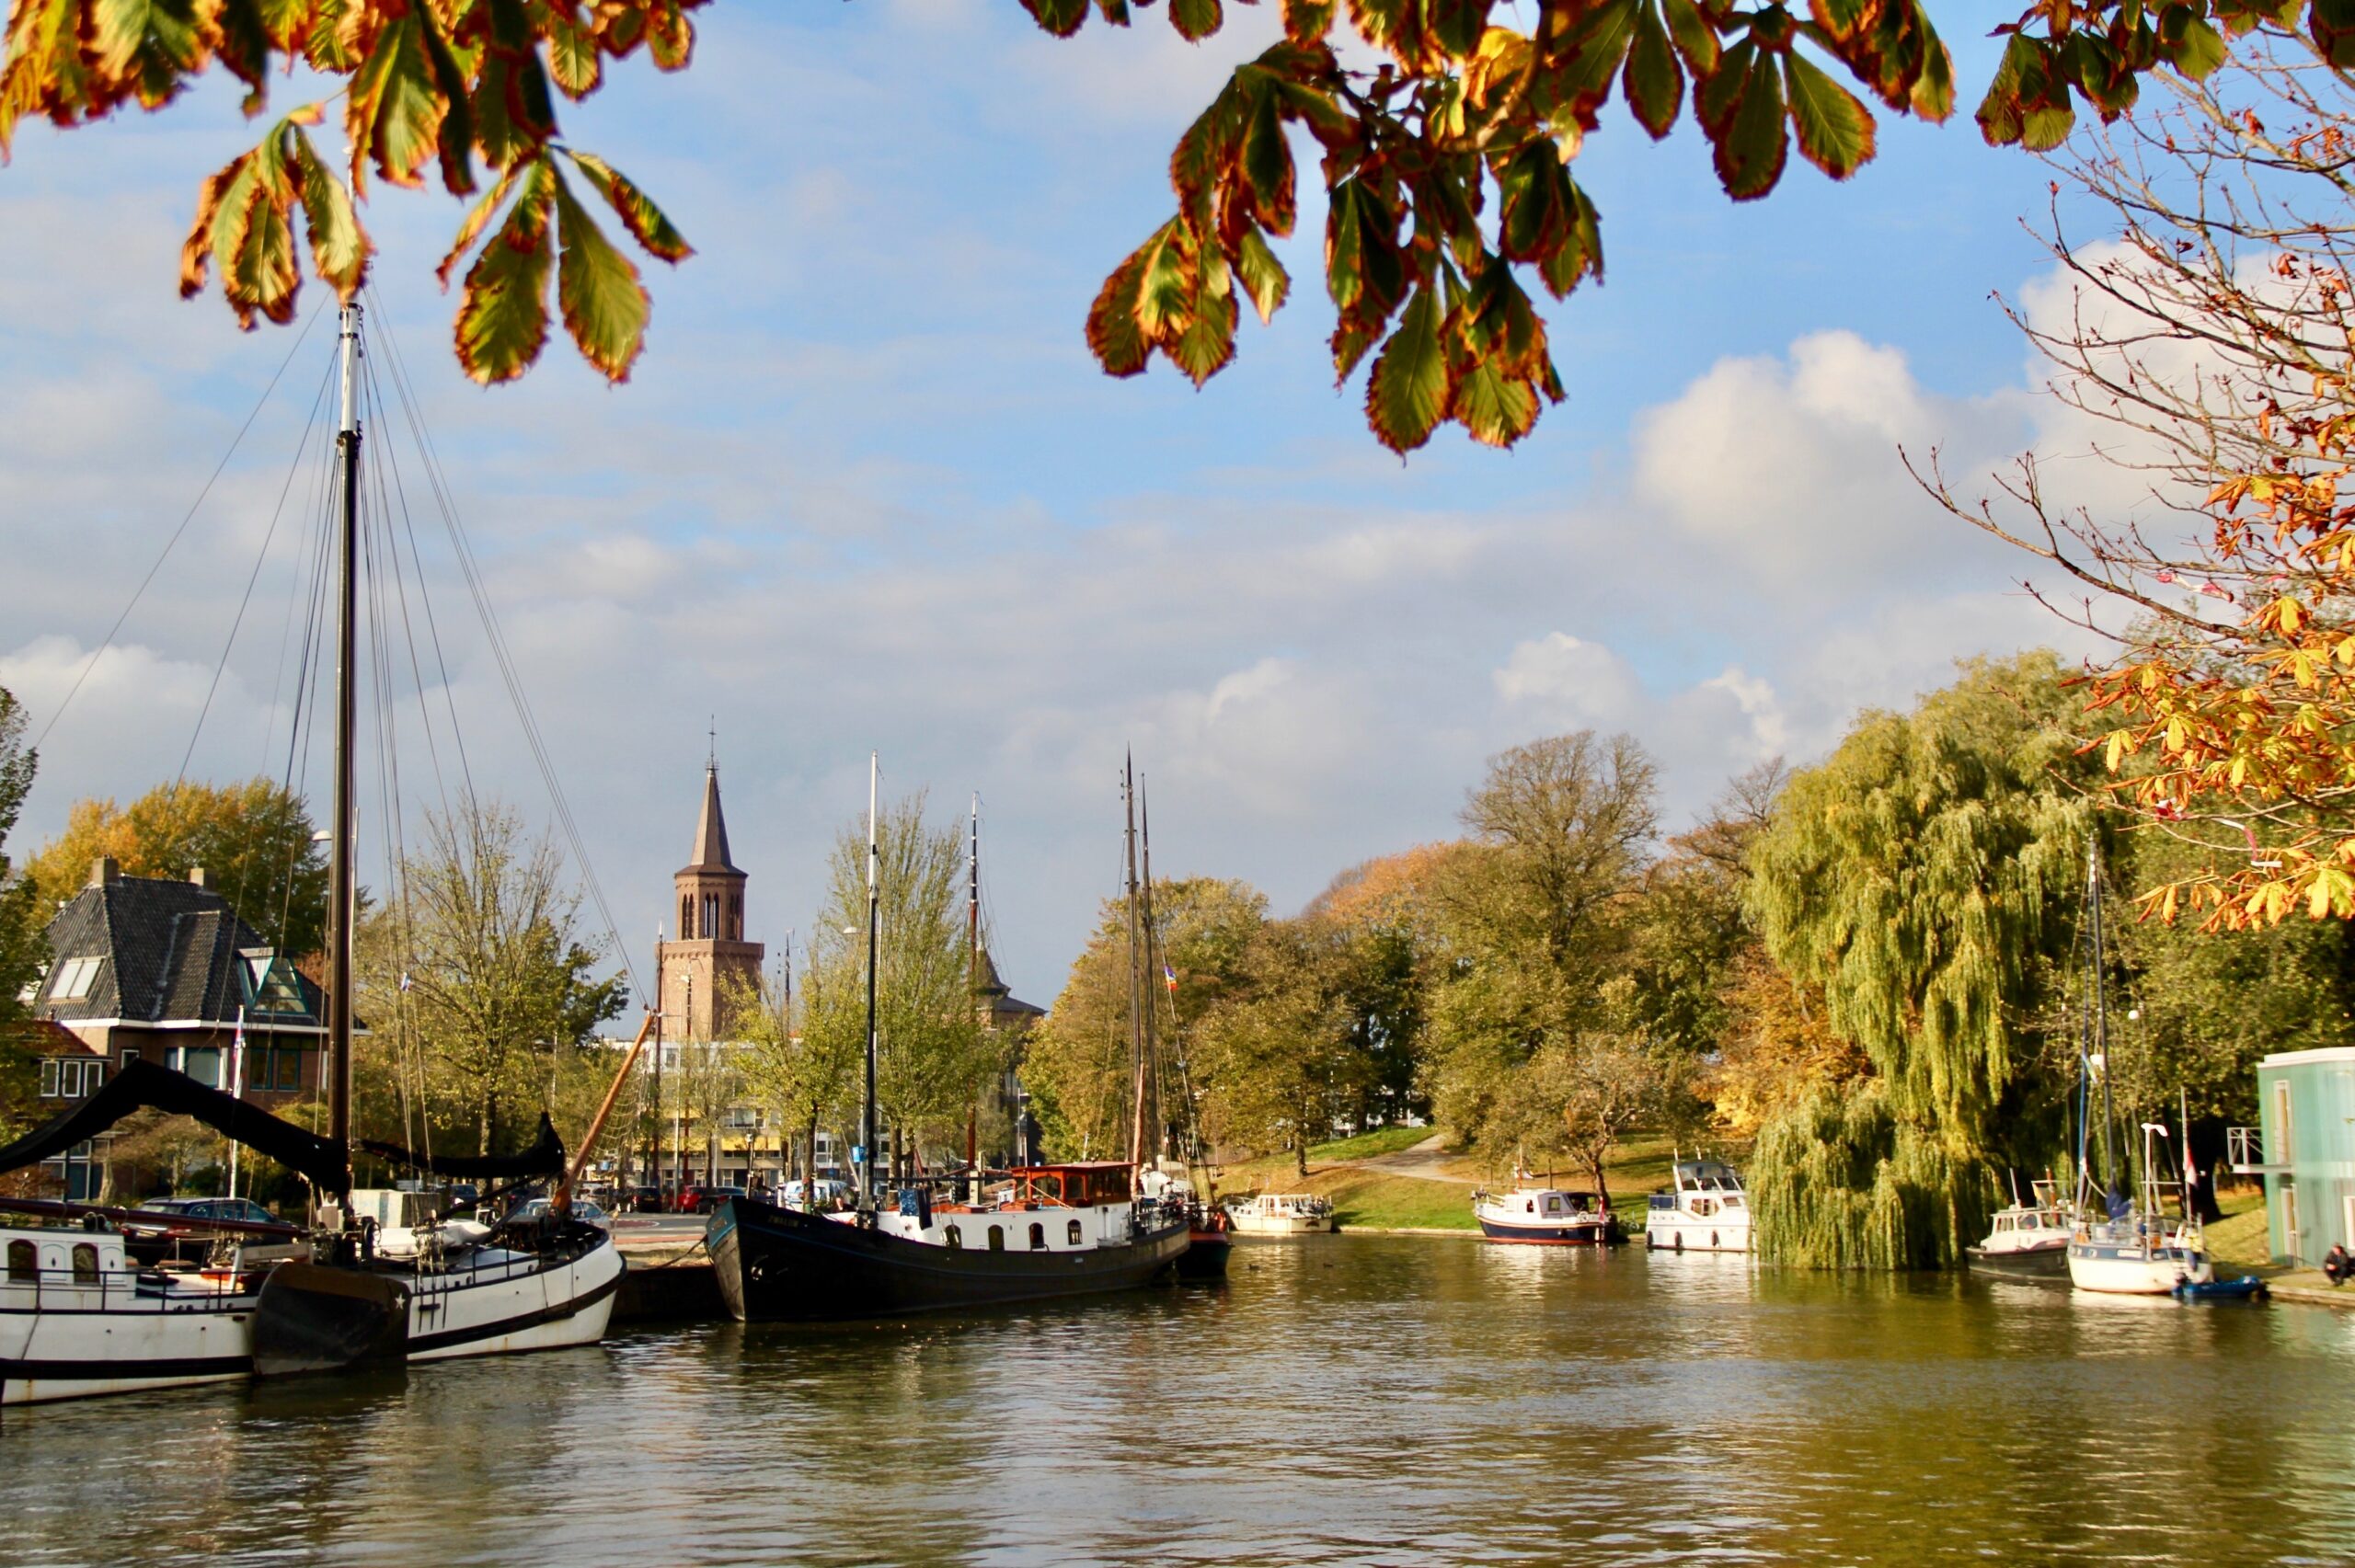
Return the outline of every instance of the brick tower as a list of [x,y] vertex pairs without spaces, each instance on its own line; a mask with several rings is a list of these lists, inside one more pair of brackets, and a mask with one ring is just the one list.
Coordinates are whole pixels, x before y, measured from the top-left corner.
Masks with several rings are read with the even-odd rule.
[[715,761],[707,762],[704,794],[691,862],[673,876],[677,905],[677,939],[659,944],[658,960],[664,1036],[674,1041],[725,1038],[729,1019],[725,990],[734,986],[756,984],[765,948],[744,939],[744,892],[747,877],[730,860]]

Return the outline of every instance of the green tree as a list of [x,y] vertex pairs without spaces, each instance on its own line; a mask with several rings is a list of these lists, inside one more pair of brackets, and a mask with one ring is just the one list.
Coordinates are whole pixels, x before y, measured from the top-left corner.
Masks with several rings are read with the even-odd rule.
[[[1943,121],[1955,105],[1954,68],[1924,0],[1818,0],[1807,15],[1720,0],[1545,0],[1508,20],[1489,0],[1366,0],[1342,14],[1333,0],[1282,0],[1285,38],[1238,69],[1180,139],[1168,166],[1176,209],[1109,278],[1087,317],[1088,340],[1109,374],[1137,374],[1158,351],[1198,384],[1231,362],[1243,296],[1265,322],[1286,301],[1291,281],[1268,242],[1293,232],[1299,208],[1292,130],[1316,141],[1325,191],[1327,284],[1340,315],[1330,349],[1340,382],[1373,354],[1364,403],[1377,438],[1405,452],[1447,418],[1483,441],[1510,445],[1563,393],[1530,285],[1559,299],[1603,269],[1599,211],[1573,172],[1614,92],[1647,136],[1664,138],[1689,109],[1730,199],[1757,199],[1777,185],[1792,148],[1832,178],[1844,178],[1875,155],[1874,101],[1890,113]],[[601,201],[646,253],[673,263],[691,251],[643,190],[561,134],[557,104],[594,92],[607,66],[641,49],[664,71],[689,63],[695,0],[603,0],[591,7],[459,0],[398,6],[330,0],[217,0],[182,8],[85,0],[14,0],[0,66],[0,154],[23,115],[71,128],[132,102],[160,109],[216,64],[246,86],[245,112],[260,116],[273,78],[327,79],[330,95],[274,120],[258,143],[204,181],[182,258],[182,293],[200,292],[217,261],[224,293],[243,325],[293,318],[306,239],[311,270],[349,300],[362,284],[373,249],[352,204],[366,177],[476,197],[439,271],[444,279],[470,254],[454,336],[461,364],[486,383],[520,375],[546,342],[551,279],[567,329],[592,365],[619,381],[636,361],[649,309],[637,268],[589,213]],[[2107,120],[2131,107],[2145,72],[2204,75],[2224,56],[2223,33],[2303,28],[2333,64],[2355,52],[2335,4],[2086,0],[2034,8],[2016,22],[1975,118],[1989,143],[2048,150],[2068,135],[2079,97]],[[1086,22],[1090,0],[1023,0],[1042,29],[1067,37]],[[1218,31],[1219,0],[1170,0],[1169,21],[1189,40]],[[334,168],[305,133],[336,104],[349,164]],[[1128,24],[1129,0],[1093,0],[1108,25]]]
[[1910,715],[1867,714],[1825,763],[1794,776],[1773,822],[1752,848],[1747,906],[1770,956],[1792,977],[1822,991],[1829,1030],[1862,1050],[1871,1076],[1832,1085],[1763,1127],[1752,1162],[1761,1253],[1780,1261],[1832,1265],[1946,1266],[1982,1234],[2001,1165],[2035,1165],[2055,1142],[2059,1098],[2034,1022],[2053,997],[2052,965],[2067,962],[2093,810],[2083,790],[2098,765],[2078,756],[2070,727],[2078,709],[2049,652],[1967,666],[1962,680],[1924,700]]
[[1209,1139],[1217,1147],[1290,1151],[1304,1176],[1308,1149],[1363,1106],[1372,1063],[1351,1036],[1351,1016],[1338,983],[1343,949],[1334,927],[1310,920],[1268,921],[1256,933],[1241,961],[1241,981],[1207,1012],[1196,1035],[1190,1059]]
[[[1128,918],[1125,898],[1105,899],[1093,932],[1045,1020],[1033,1031],[1021,1070],[1051,1147],[1070,1157],[1126,1159],[1132,1129],[1134,1093]],[[1153,891],[1159,954],[1178,984],[1173,994],[1162,976],[1144,976],[1141,990],[1162,1022],[1162,1056],[1170,1062],[1182,1051],[1190,1062],[1199,1050],[1201,1022],[1212,1010],[1249,985],[1245,958],[1266,919],[1266,897],[1245,883],[1218,878],[1156,878]],[[1166,1089],[1164,1104],[1178,1103]]]
[[72,805],[64,830],[29,860],[24,874],[44,910],[52,910],[84,886],[98,857],[111,856],[125,875],[181,879],[201,867],[209,883],[268,943],[292,955],[314,954],[323,947],[327,899],[327,862],[303,800],[265,778],[224,785],[183,781],[160,784],[121,808],[110,798],[86,798]]
[[404,858],[385,904],[364,912],[357,931],[357,1009],[412,1116],[467,1130],[480,1152],[489,1152],[531,1109],[550,1108],[567,1080],[592,1081],[610,1066],[592,1044],[597,1026],[619,1014],[628,1000],[624,978],[596,975],[605,956],[579,926],[580,895],[567,876],[562,854],[546,835],[532,836],[513,810],[493,803],[425,818],[423,845]]
[[1688,1053],[1648,1036],[1639,1018],[1635,982],[1624,975],[1604,985],[1578,1027],[1551,1032],[1511,1077],[1500,1117],[1488,1129],[1488,1145],[1496,1154],[1510,1150],[1519,1162],[1533,1165],[1564,1158],[1585,1172],[1596,1194],[1606,1194],[1608,1157],[1626,1137],[1639,1127],[1685,1131],[1699,1122],[1694,1063]]
[[[22,706],[9,690],[0,686],[0,1024],[22,1018],[24,1011],[18,994],[36,976],[43,957],[40,939],[47,906],[40,902],[30,877],[16,873],[6,848],[37,771],[38,754],[23,743],[26,720]],[[6,1099],[6,1088],[0,1086],[0,1099]]]
[[[796,1029],[782,988],[764,980],[753,986],[737,982],[727,1001],[739,1044],[738,1069],[751,1095],[775,1116],[778,1126],[794,1140],[800,1167],[807,1175],[816,1169],[816,1136],[822,1127],[843,1127],[850,1121],[863,1063],[863,996],[857,997],[859,1021],[845,1028],[845,1010],[832,993],[832,983],[814,972],[804,985],[805,1027]],[[805,1197],[815,1203],[815,1186],[805,1186]]]
[[[999,1042],[982,1024],[972,989],[972,964],[964,913],[963,842],[955,827],[935,829],[925,821],[925,795],[920,792],[882,808],[876,827],[880,853],[878,990],[878,1119],[902,1161],[925,1139],[960,1141],[968,1113],[992,1078],[1004,1069]],[[859,1061],[864,1058],[868,855],[867,825],[862,820],[840,830],[831,852],[829,889],[812,944],[809,1030],[832,1059],[844,1030],[853,1030]]]

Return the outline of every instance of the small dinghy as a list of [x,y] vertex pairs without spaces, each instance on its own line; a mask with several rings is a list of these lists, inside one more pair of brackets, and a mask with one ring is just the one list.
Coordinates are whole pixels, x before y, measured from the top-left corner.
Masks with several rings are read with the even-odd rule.
[[2269,1299],[2270,1291],[2263,1280],[2254,1276],[2245,1276],[2230,1280],[2179,1280],[2170,1292],[2179,1300],[2189,1302],[2211,1302],[2251,1300],[2262,1303]]

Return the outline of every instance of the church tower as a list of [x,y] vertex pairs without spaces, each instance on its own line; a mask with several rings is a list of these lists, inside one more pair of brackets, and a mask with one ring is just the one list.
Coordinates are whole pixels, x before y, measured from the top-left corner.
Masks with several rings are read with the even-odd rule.
[[765,948],[744,940],[744,893],[747,877],[730,860],[715,761],[707,762],[703,799],[691,861],[674,875],[678,939],[659,944],[658,960],[664,1036],[675,1041],[725,1038],[729,1023],[726,990],[757,983]]

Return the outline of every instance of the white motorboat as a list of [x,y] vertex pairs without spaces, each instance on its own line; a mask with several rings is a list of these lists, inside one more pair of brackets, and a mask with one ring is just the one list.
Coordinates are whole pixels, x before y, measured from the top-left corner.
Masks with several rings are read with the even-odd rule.
[[1473,1205],[1476,1218],[1486,1239],[1501,1242],[1607,1245],[1624,1242],[1626,1235],[1605,1199],[1589,1192],[1522,1185],[1506,1194],[1474,1193]]
[[1644,1236],[1648,1249],[1744,1253],[1751,1250],[1751,1216],[1742,1185],[1733,1167],[1721,1161],[1706,1159],[1673,1160],[1671,1187],[1650,1196]]
[[1338,1229],[1330,1200],[1315,1195],[1263,1193],[1249,1198],[1228,1203],[1226,1209],[1234,1229],[1239,1233],[1257,1235],[1287,1235],[1330,1232]]
[[1973,1272],[2011,1278],[2053,1282],[2069,1277],[2067,1248],[2074,1229],[2071,1209],[2057,1195],[2056,1184],[2049,1179],[2032,1182],[2033,1203],[2016,1202],[1993,1215],[1987,1238],[1966,1251]]

